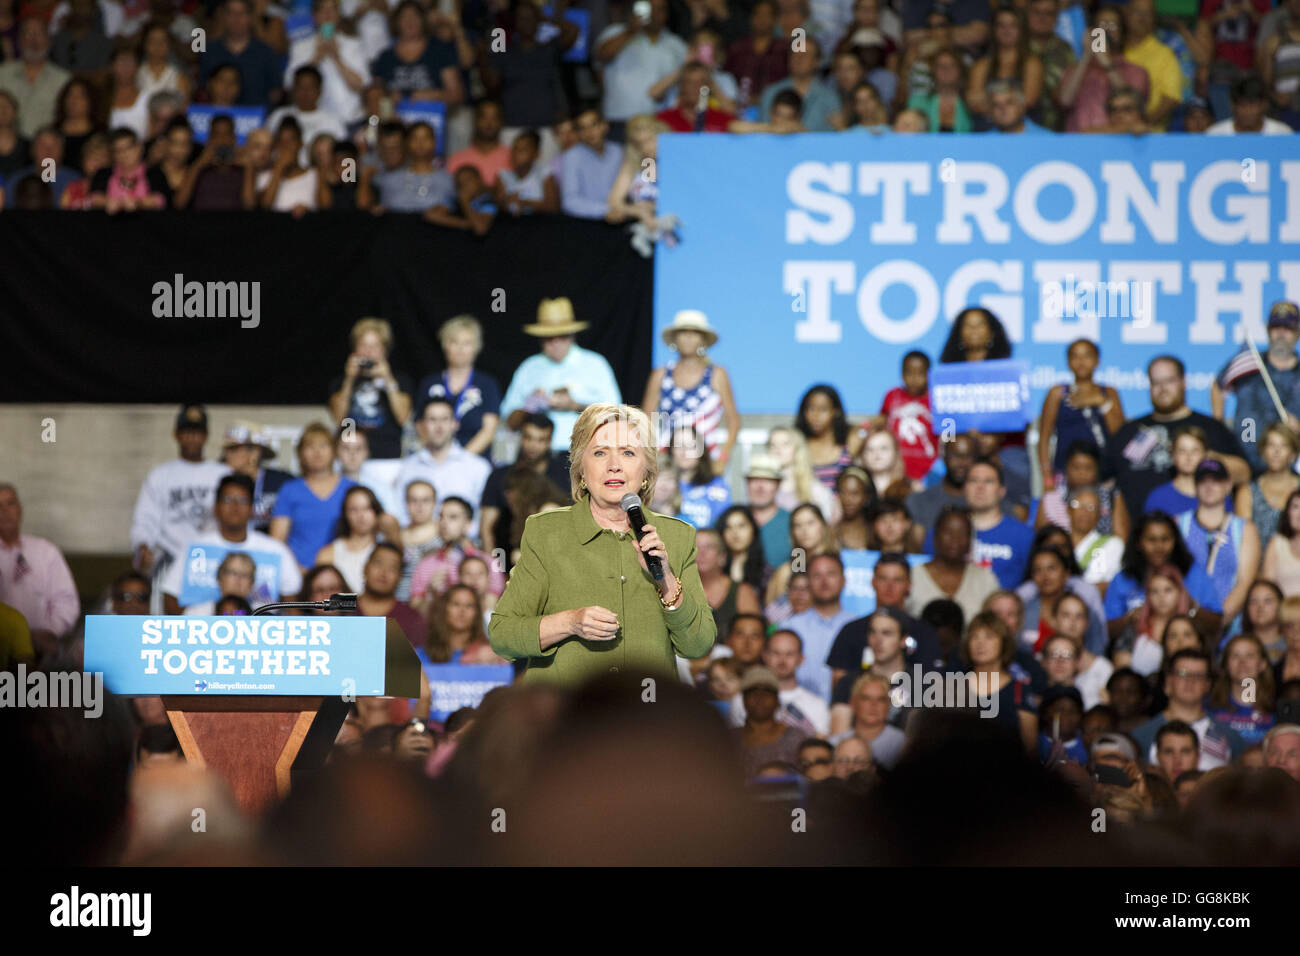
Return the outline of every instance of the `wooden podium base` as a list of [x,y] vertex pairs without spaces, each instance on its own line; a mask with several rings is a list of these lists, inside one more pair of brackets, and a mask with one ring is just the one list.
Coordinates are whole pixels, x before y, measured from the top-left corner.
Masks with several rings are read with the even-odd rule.
[[213,769],[228,781],[241,808],[251,815],[259,815],[289,792],[290,772],[321,705],[320,697],[163,697],[163,702],[186,759],[197,766]]

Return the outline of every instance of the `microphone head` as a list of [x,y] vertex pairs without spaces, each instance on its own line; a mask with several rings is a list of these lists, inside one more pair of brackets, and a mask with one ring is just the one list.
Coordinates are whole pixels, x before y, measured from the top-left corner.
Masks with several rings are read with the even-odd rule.
[[330,610],[349,611],[355,611],[357,608],[358,596],[356,593],[335,593],[327,601]]
[[629,512],[634,508],[638,508],[642,506],[642,501],[638,494],[630,492],[623,496],[620,503],[621,507],[625,512]]

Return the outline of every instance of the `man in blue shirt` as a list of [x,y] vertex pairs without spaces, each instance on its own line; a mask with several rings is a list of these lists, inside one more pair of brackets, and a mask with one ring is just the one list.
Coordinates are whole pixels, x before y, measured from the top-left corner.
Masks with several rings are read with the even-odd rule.
[[522,327],[525,333],[542,339],[542,351],[520,363],[501,403],[501,413],[512,432],[520,430],[530,413],[545,412],[554,423],[551,447],[553,451],[568,452],[572,429],[580,413],[587,405],[599,403],[619,404],[621,394],[612,369],[602,355],[576,346],[575,335],[588,327],[588,323],[577,321],[569,298],[544,299],[538,307],[538,322]]
[[210,40],[200,60],[200,84],[205,86],[212,73],[219,67],[228,63],[235,65],[240,73],[242,81],[238,105],[253,106],[273,105],[272,100],[278,100],[282,89],[282,59],[264,42],[252,33],[252,14],[248,0],[225,0],[225,32],[221,38]]
[[1006,515],[1002,509],[1002,501],[1006,494],[1001,463],[994,459],[980,459],[970,466],[963,489],[975,531],[974,558],[977,563],[990,567],[1003,589],[1014,589],[1023,581],[1028,553],[1034,537],[1032,529],[1026,524]]
[[37,131],[32,142],[32,153],[33,165],[13,172],[3,184],[12,204],[19,184],[25,176],[34,176],[50,186],[54,207],[58,207],[63,192],[69,184],[82,178],[76,171],[63,163],[63,136],[54,126],[46,126]]
[[801,50],[792,49],[788,59],[788,75],[786,79],[769,85],[763,92],[760,105],[761,120],[766,123],[771,122],[773,105],[777,95],[785,90],[794,90],[802,99],[802,124],[807,131],[832,131],[831,116],[840,110],[839,96],[817,78],[822,48],[814,36],[810,35],[805,38],[805,48]]
[[579,142],[562,154],[560,165],[560,189],[562,210],[570,216],[592,219],[603,219],[608,211],[608,197],[623,161],[623,150],[606,139],[608,125],[595,107],[585,110],[576,117],[575,124]]
[[785,629],[795,632],[803,642],[804,661],[795,674],[799,685],[807,688],[829,703],[832,689],[832,672],[827,660],[836,638],[844,626],[858,616],[842,607],[840,601],[845,581],[842,561],[836,552],[812,557],[808,570],[813,606],[807,610],[792,616],[784,624]]

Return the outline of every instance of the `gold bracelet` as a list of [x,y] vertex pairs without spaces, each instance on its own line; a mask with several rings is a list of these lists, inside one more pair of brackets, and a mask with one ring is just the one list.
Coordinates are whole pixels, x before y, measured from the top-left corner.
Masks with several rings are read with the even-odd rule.
[[665,600],[661,594],[660,598],[662,606],[666,610],[676,610],[679,605],[682,598],[683,588],[680,578],[677,583],[677,587],[675,592],[671,601]]

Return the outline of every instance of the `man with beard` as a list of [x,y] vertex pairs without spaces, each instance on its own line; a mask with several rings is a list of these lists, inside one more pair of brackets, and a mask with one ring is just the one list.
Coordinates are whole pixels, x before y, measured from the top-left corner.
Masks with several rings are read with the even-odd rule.
[[1153,358],[1147,368],[1152,412],[1126,422],[1107,443],[1108,472],[1114,475],[1131,515],[1141,515],[1148,495],[1159,485],[1167,481],[1172,464],[1172,433],[1176,427],[1197,426],[1203,430],[1208,439],[1207,457],[1218,460],[1225,466],[1233,485],[1250,481],[1251,472],[1241,445],[1231,431],[1220,421],[1190,409],[1185,402],[1185,367],[1180,359],[1167,355]]
[[[1222,419],[1224,408],[1223,390],[1233,389],[1237,396],[1235,425],[1242,429],[1247,421],[1252,421],[1257,440],[1242,444],[1253,472],[1262,472],[1265,466],[1260,453],[1265,429],[1279,418],[1277,410],[1269,394],[1264,379],[1252,357],[1247,352],[1238,354],[1219,376],[1211,387],[1211,405],[1215,417]],[[1287,422],[1296,433],[1300,432],[1300,361],[1295,348],[1300,338],[1300,307],[1290,301],[1277,301],[1270,310],[1267,322],[1268,348],[1263,357],[1268,376],[1276,389],[1287,416]]]

